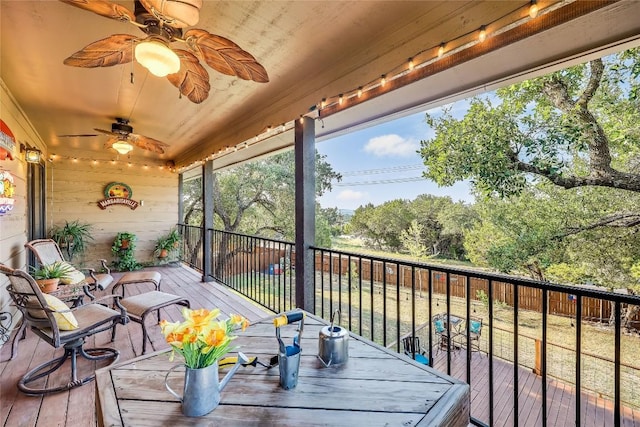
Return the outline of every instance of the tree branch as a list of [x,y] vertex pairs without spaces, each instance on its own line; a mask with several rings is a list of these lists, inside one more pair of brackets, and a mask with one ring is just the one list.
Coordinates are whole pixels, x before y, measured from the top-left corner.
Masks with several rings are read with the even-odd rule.
[[565,237],[571,235],[577,234],[584,231],[595,229],[601,227],[628,228],[635,227],[640,225],[640,213],[618,213],[604,217],[591,224],[580,227],[571,227],[563,234],[559,237]]

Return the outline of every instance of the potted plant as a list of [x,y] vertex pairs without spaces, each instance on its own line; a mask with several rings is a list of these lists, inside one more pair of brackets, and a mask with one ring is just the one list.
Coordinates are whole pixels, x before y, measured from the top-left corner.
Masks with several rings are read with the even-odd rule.
[[134,256],[136,236],[132,233],[126,232],[119,232],[114,240],[111,250],[117,258],[113,263],[115,269],[119,271],[133,271],[141,268],[141,264],[136,261]]
[[156,242],[155,250],[154,255],[159,258],[165,258],[172,252],[178,249],[181,237],[176,228],[174,228],[166,235],[159,238]]
[[75,255],[82,254],[85,250],[88,242],[94,238],[90,235],[91,225],[86,223],[80,223],[78,219],[71,222],[65,221],[65,226],[54,226],[50,231],[50,237],[55,240],[60,248],[65,250],[68,260],[72,261]]
[[41,266],[36,269],[32,269],[32,275],[40,287],[42,292],[49,293],[57,290],[60,280],[67,277],[72,271],[70,266],[61,262],[57,262],[50,264]]

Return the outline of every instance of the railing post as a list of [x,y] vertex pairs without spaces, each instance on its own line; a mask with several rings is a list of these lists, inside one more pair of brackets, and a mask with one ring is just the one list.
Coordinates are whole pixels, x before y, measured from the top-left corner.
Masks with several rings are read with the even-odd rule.
[[301,120],[295,120],[295,205],[296,239],[295,243],[296,253],[295,279],[296,283],[296,292],[295,299],[297,307],[314,313],[314,254],[310,247],[315,245],[315,124],[314,119],[305,116]]
[[211,251],[212,243],[212,236],[208,231],[213,229],[214,208],[213,205],[213,160],[209,160],[204,163],[202,172],[203,210],[203,229],[202,242],[203,269],[202,282],[208,282],[213,281],[212,255]]

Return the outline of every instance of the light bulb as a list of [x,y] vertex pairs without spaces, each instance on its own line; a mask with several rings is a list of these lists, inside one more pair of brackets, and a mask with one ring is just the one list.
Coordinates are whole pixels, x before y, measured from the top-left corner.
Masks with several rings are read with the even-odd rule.
[[484,25],[480,27],[480,31],[478,36],[478,40],[481,42],[484,42],[486,38],[486,28]]
[[164,77],[170,74],[177,73],[180,69],[180,60],[177,54],[172,50],[162,41],[155,39],[141,42],[136,45],[135,50],[135,56],[136,60],[153,74],[158,77]]
[[529,10],[529,16],[533,19],[537,17],[539,10],[537,3],[537,0],[531,0]]
[[380,83],[382,87],[384,87],[386,83],[386,76],[384,73],[381,77],[381,79]]
[[359,87],[357,92],[357,96],[360,97],[361,97],[363,92],[363,88],[361,87]]
[[438,49],[437,55],[438,57],[439,58],[443,56],[445,48],[445,44],[443,43],[441,43]]
[[339,94],[339,104],[342,105],[344,100],[343,94]]
[[408,66],[409,70],[413,70],[415,65],[413,59],[414,58],[409,58],[408,62]]
[[112,143],[112,148],[116,150],[119,154],[124,155],[128,153],[133,150],[133,146],[130,144],[125,140],[118,140],[118,141],[113,144]]

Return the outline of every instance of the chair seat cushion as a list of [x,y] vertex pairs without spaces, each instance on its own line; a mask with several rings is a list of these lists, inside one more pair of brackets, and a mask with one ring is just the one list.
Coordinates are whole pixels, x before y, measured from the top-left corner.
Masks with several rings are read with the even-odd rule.
[[78,321],[67,305],[62,301],[54,296],[45,293],[43,295],[47,304],[49,309],[54,310],[53,315],[57,323],[60,330],[70,331],[78,329],[79,325]]
[[[77,319],[79,325],[78,329],[74,330],[60,331],[61,338],[71,339],[76,336],[80,336],[85,335],[89,331],[96,328],[110,320],[120,316],[120,312],[99,304],[86,304],[75,309],[75,316]],[[47,336],[49,339],[53,339],[52,332],[48,327],[47,329],[41,329],[40,332]]]
[[167,306],[168,305],[184,300],[185,298],[175,295],[159,291],[152,291],[125,298],[120,301],[122,306],[126,308],[128,314],[139,318],[146,312]]

